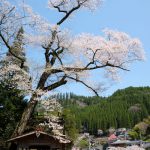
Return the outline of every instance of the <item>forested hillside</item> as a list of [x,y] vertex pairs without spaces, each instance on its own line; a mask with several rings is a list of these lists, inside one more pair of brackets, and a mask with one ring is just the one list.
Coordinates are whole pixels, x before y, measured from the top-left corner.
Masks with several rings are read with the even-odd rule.
[[74,113],[76,125],[78,130],[81,132],[84,130],[90,132],[91,134],[95,134],[97,133],[97,129],[101,129],[106,130],[111,127],[119,128],[121,127],[132,128],[132,127],[150,114],[150,87],[130,87],[125,89],[116,91],[112,96],[105,98],[107,97],[91,97],[77,96],[71,93],[71,94],[65,93],[67,94],[62,94],[54,95],[58,98],[65,109],[70,109],[73,115]]

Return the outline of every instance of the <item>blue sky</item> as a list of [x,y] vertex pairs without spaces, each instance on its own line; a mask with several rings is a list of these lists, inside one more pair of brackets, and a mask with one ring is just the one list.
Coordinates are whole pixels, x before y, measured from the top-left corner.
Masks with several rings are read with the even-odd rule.
[[[118,29],[116,30],[122,31],[127,33],[133,37],[138,37],[141,41],[145,50],[146,54],[146,62],[137,62],[130,66],[131,71],[122,73],[121,76],[122,80],[118,83],[114,83],[110,84],[107,90],[101,94],[105,96],[111,95],[115,90],[125,88],[129,86],[150,86],[150,67],[149,69],[150,63],[150,25],[150,0],[104,0],[103,6],[99,8],[94,12],[84,11],[86,10],[79,11],[72,16],[72,18],[65,22],[64,26],[70,29],[75,34],[83,32],[87,32],[95,34],[101,34],[101,31],[105,28]],[[28,4],[32,6],[34,10],[38,12],[47,18],[53,23],[57,22],[59,17],[57,12],[47,10],[46,5],[47,0],[26,0]],[[91,95],[91,93],[82,86],[78,84],[70,84],[66,86],[59,88],[59,92],[68,92],[70,91],[80,95]],[[96,77],[100,82],[103,81],[103,77]]]

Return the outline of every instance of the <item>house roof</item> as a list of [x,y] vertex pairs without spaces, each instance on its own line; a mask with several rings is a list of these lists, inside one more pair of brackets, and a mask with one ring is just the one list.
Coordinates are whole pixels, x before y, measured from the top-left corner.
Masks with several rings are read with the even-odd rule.
[[39,131],[33,131],[28,133],[12,138],[8,140],[7,141],[7,142],[11,142],[22,138],[28,136],[35,134],[37,137],[41,135],[40,134],[46,135],[55,139],[59,141],[59,143],[64,143],[62,144],[71,143],[71,141],[70,140],[60,136],[51,135],[45,132]]
[[142,142],[139,140],[132,141],[128,140],[118,140],[110,144],[113,145],[122,144],[133,145],[140,144]]
[[131,141],[127,140],[118,140],[112,143],[110,144],[112,145],[123,144],[127,144]]

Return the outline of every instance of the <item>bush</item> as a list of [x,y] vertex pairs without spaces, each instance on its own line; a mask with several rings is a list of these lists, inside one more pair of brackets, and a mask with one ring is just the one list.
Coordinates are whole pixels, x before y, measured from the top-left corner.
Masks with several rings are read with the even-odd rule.
[[89,146],[89,143],[87,139],[82,139],[79,144],[80,149],[81,148],[85,148]]

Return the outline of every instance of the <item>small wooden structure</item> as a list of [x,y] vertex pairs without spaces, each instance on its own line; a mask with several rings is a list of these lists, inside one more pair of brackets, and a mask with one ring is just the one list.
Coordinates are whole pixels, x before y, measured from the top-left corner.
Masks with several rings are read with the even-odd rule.
[[11,146],[10,149],[15,150],[15,149],[18,150],[64,150],[71,145],[71,141],[67,139],[64,137],[57,136],[51,135],[41,131],[34,131],[26,134],[21,135],[14,138],[9,139],[7,142],[11,142]]

